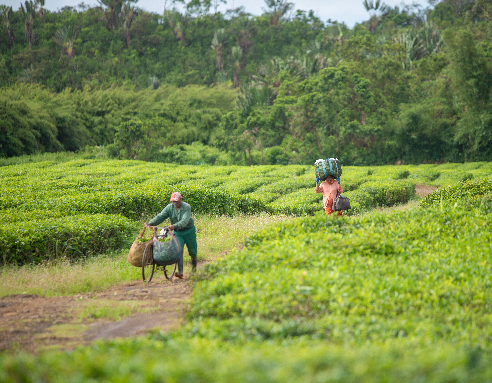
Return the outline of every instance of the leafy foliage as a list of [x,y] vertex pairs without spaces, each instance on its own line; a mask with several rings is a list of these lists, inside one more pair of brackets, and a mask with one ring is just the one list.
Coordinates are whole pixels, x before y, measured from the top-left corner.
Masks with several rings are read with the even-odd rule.
[[[49,160],[1,167],[0,216],[2,224],[0,255],[7,262],[23,263],[48,258],[61,253],[60,246],[64,247],[63,253],[75,257],[87,255],[103,249],[124,247],[123,236],[131,232],[139,222],[160,212],[168,202],[169,194],[178,190],[191,205],[194,214],[233,215],[240,213],[253,214],[262,212],[291,215],[312,215],[322,210],[322,195],[314,192],[314,168],[301,165],[284,165],[251,167],[192,165],[172,165],[135,161],[79,159]],[[469,163],[459,171],[452,164],[392,167],[394,166],[363,168],[345,167],[341,182],[346,191],[344,195],[351,199],[352,208],[344,215],[357,215],[377,207],[391,206],[407,202],[414,194],[414,186],[418,183],[432,183],[436,185],[448,185],[468,177],[483,178],[492,175],[492,168],[489,163]],[[134,128],[136,123],[130,120],[121,127]],[[112,234],[121,229],[114,241],[107,236]],[[101,238],[97,239],[98,227],[104,232]],[[40,224],[47,229],[36,231]],[[119,139],[124,140],[123,129]],[[73,229],[63,229],[64,224]],[[402,181],[402,172],[406,177]]]
[[[77,151],[87,146],[104,145],[111,156],[156,161],[188,162],[247,165],[266,164],[311,164],[318,158],[339,157],[345,165],[481,161],[491,159],[490,72],[491,48],[490,7],[486,1],[440,1],[425,9],[415,4],[391,7],[379,0],[363,1],[369,19],[351,28],[332,20],[321,21],[312,10],[291,12],[292,3],[282,0],[267,0],[263,15],[251,16],[239,8],[222,14],[216,10],[221,1],[188,1],[183,12],[165,7],[163,15],[149,13],[139,8],[131,1],[103,0],[95,8],[82,4],[52,12],[43,9],[44,0],[27,1],[19,10],[3,6],[1,10],[4,38],[0,42],[0,83],[5,89],[0,99],[0,127],[2,131],[0,156],[5,157],[39,152],[64,150]],[[115,135],[118,128],[130,120],[142,122],[142,133],[124,148]],[[20,83],[39,84],[50,97],[33,97]],[[205,150],[198,153],[190,145],[195,142],[210,147],[211,155]],[[54,118],[52,110],[65,110],[63,118]],[[37,106],[49,116],[38,116]],[[23,105],[10,105],[14,99]],[[198,106],[195,95],[203,102]],[[31,89],[37,96],[42,91]]]

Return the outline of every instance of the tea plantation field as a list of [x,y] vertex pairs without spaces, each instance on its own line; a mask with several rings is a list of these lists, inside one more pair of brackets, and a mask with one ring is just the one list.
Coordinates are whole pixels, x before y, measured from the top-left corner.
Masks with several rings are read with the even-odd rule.
[[[46,352],[39,355],[0,355],[0,382],[57,382],[68,381],[93,382],[357,382],[492,382],[492,181],[488,174],[480,175],[479,170],[488,167],[467,164],[466,174],[472,174],[472,178],[456,184],[456,174],[441,169],[439,176],[429,181],[437,185],[441,176],[447,184],[423,199],[418,206],[402,211],[383,213],[375,211],[363,215],[339,218],[316,213],[312,216],[303,216],[264,228],[246,239],[244,248],[206,266],[196,277],[193,296],[183,328],[168,334],[158,332],[143,338],[101,342],[69,352]],[[380,184],[389,185],[398,182],[423,182],[419,167],[403,169],[409,172],[404,181],[393,180],[402,168],[377,168],[372,175],[367,175],[369,169],[347,169],[347,180],[354,171],[354,181],[380,173]],[[357,185],[351,193],[361,193],[379,182],[368,180]],[[309,168],[298,178],[310,179]]]
[[[306,216],[322,210],[321,195],[314,193],[314,171],[312,166],[271,166],[241,167],[181,166],[133,161],[110,161],[77,159],[68,162],[46,161],[0,167],[0,259],[4,264],[37,262],[58,256],[79,257],[128,246],[142,221],[156,214],[165,206],[172,191],[180,191],[192,207],[195,214],[252,214],[260,212]],[[406,202],[413,196],[415,184],[442,186],[455,184],[460,181],[491,177],[492,163],[470,163],[434,165],[367,167],[345,167],[341,183],[354,208],[347,213],[354,216],[377,206],[390,206]]]

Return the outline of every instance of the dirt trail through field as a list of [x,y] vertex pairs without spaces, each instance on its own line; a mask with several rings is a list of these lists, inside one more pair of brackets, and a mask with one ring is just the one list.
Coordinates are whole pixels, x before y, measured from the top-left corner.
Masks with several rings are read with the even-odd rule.
[[[102,338],[128,337],[143,334],[152,329],[168,331],[179,327],[183,319],[187,303],[192,295],[192,282],[187,278],[181,280],[174,278],[171,283],[163,277],[161,272],[159,277],[154,276],[153,281],[147,285],[140,280],[116,286],[104,292],[61,297],[46,297],[35,295],[13,295],[0,298],[0,350],[14,350],[37,351],[50,348],[70,349],[80,345],[85,345]],[[436,187],[424,185],[416,185],[415,189],[418,196],[422,197],[432,192]],[[203,262],[199,268],[204,266]]]
[[[70,349],[78,345],[84,345],[101,338],[127,337],[142,334],[152,329],[167,331],[179,326],[192,291],[192,282],[187,278],[180,280],[175,278],[170,282],[160,275],[147,285],[140,280],[116,286],[101,293],[80,294],[64,297],[44,297],[36,295],[13,295],[0,298],[0,350],[17,350],[36,351],[49,348],[59,348]],[[108,307],[110,312],[127,314],[134,311],[134,313],[120,320],[97,319],[107,315]]]

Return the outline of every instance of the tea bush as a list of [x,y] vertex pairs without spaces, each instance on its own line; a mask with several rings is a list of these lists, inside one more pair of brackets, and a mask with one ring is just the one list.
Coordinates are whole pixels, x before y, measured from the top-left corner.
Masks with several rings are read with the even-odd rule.
[[283,383],[306,382],[365,382],[369,383],[390,382],[464,383],[487,382],[492,380],[492,359],[489,353],[474,349],[458,349],[450,345],[414,350],[401,347],[383,348],[372,345],[361,347],[334,346],[326,343],[281,345],[268,343],[236,346],[217,341],[172,339],[166,336],[157,335],[152,339],[145,338],[114,340],[96,343],[90,347],[76,349],[70,352],[50,352],[34,355],[20,353],[0,356],[0,381],[8,383],[19,382],[132,382],[212,382],[216,383],[247,382]]
[[[492,193],[492,178],[486,178],[481,180],[460,182],[457,184],[444,187],[438,189],[426,196],[420,203],[420,207],[428,207],[440,205],[442,203],[447,205],[456,203],[465,204],[469,202],[469,197],[473,197],[486,195]],[[485,205],[487,200],[484,200]]]
[[189,321],[183,332],[213,339],[244,340],[243,330],[262,339],[294,339],[298,338],[325,339],[336,344],[406,344],[413,347],[423,347],[430,344],[453,344],[488,349],[492,331],[488,325],[490,318],[488,308],[492,303],[490,288],[492,284],[492,232],[488,229],[492,223],[492,215],[475,210],[457,208],[448,210],[415,208],[409,211],[386,215],[373,213],[359,218],[324,217],[321,213],[311,217],[294,219],[263,230],[247,240],[245,249],[207,266],[201,282],[196,287],[189,315]]
[[[51,160],[0,167],[0,211],[1,225],[37,220],[62,218],[66,216],[95,214],[120,215],[138,223],[160,212],[169,201],[169,195],[174,191],[180,191],[184,199],[192,205],[193,213],[232,215],[239,213],[255,214],[261,212],[295,215],[310,215],[323,210],[321,194],[314,193],[314,167],[304,165],[282,166],[262,166],[242,167],[238,166],[174,165],[136,161],[100,160],[78,158],[71,161],[64,157],[59,161]],[[431,177],[436,185],[453,180],[463,178],[463,174],[470,174],[478,180],[492,175],[492,166],[486,163],[473,164],[401,166],[365,167],[345,167],[341,182],[345,191],[344,195],[350,198],[352,207],[345,215],[356,215],[378,206],[389,206],[406,202],[412,197],[414,185],[418,183],[426,183]],[[22,248],[18,243],[17,252],[25,251],[25,260],[39,257],[31,248]],[[396,180],[403,175],[407,177],[403,180]],[[37,248],[41,254],[44,248]]]
[[56,257],[83,257],[101,253],[108,250],[124,248],[131,245],[136,227],[135,223],[119,215],[86,215],[80,214],[61,218],[51,218],[42,220],[36,219],[30,221],[26,219],[22,223],[17,222],[0,226],[0,256],[4,263],[16,263],[21,264],[31,262],[39,262]]

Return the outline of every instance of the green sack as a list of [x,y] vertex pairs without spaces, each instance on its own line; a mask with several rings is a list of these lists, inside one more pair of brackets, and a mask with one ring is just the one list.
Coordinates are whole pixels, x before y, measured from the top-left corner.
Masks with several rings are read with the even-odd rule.
[[325,181],[329,174],[335,178],[341,177],[342,173],[342,170],[340,162],[337,158],[330,158],[322,161],[322,159],[316,161],[314,165],[315,167],[315,174],[317,179],[318,177],[321,181]]
[[182,249],[175,235],[174,234],[169,242],[163,243],[158,240],[154,237],[153,244],[153,258],[155,263],[160,266],[164,266],[173,264],[177,262],[182,253]]

